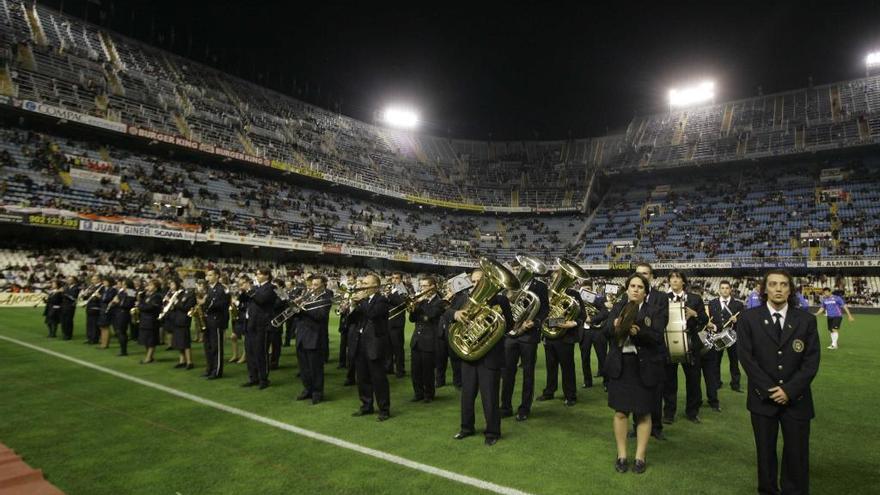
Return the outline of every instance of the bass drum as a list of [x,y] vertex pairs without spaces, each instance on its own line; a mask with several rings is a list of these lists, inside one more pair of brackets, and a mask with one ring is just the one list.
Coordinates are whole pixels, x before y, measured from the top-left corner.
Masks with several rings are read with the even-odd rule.
[[666,328],[665,337],[666,345],[671,363],[691,363],[691,348],[687,331],[687,323],[685,310],[685,306],[683,302],[669,302],[669,320]]

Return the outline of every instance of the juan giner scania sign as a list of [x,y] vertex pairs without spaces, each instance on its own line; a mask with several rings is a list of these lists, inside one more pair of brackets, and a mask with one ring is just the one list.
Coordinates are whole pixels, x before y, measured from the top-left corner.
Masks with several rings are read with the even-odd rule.
[[131,225],[89,221],[83,220],[80,224],[80,230],[94,232],[147,237],[153,237],[185,240],[193,238],[194,234],[190,232],[162,228],[158,227]]

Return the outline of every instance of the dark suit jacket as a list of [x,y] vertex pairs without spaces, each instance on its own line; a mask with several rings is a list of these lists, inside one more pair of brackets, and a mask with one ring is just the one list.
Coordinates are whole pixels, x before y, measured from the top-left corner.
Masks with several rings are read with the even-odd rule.
[[203,308],[206,316],[206,327],[209,329],[219,328],[225,330],[229,324],[229,308],[231,299],[226,287],[218,282],[213,287],[209,287],[206,301]]
[[[386,296],[391,308],[399,306],[405,303],[407,299],[407,296],[403,294],[393,293]],[[389,320],[388,327],[403,329],[405,325],[406,320],[404,311],[392,319]]]
[[62,302],[61,307],[62,312],[74,313],[75,311],[80,290],[78,286],[69,286],[64,289]]
[[[639,373],[644,384],[650,387],[658,384],[662,381],[664,374],[665,354],[665,345],[664,338],[665,326],[661,326],[663,322],[661,306],[644,303],[640,309],[636,322],[640,329],[637,335],[630,337],[630,341],[636,346],[639,363]],[[604,326],[604,331],[607,337],[609,349],[604,366],[604,375],[610,379],[618,379],[622,375],[623,361],[622,348],[614,337],[614,321],[620,314],[626,302],[621,300],[611,310]]]
[[100,312],[102,305],[102,296],[106,289],[102,284],[93,294],[95,294],[94,297],[91,297],[87,300],[86,309],[88,313],[96,313]]
[[266,332],[275,313],[275,308],[278,298],[274,286],[270,281],[253,289],[248,302],[247,313],[248,322],[247,325],[247,333]]
[[434,352],[437,346],[441,344],[439,337],[440,333],[439,327],[440,319],[446,309],[446,303],[436,294],[433,298],[427,301],[420,301],[413,309],[409,316],[409,320],[415,323],[415,328],[412,335],[410,345],[412,349],[427,352]]
[[190,328],[192,319],[188,316],[188,312],[196,305],[196,300],[194,292],[190,290],[185,290],[177,299],[176,303],[172,307],[167,313],[163,319],[163,323],[166,329],[179,328]]
[[380,294],[374,294],[371,299],[365,299],[361,301],[353,308],[348,318],[349,324],[353,326],[349,339],[349,345],[356,350],[361,345],[370,360],[384,359],[388,352],[389,339],[388,334],[388,314],[391,306],[387,298]]
[[723,311],[720,298],[716,298],[709,303],[710,320],[716,325],[719,331],[732,315],[736,313],[744,310],[744,305],[741,301],[731,298],[728,304],[728,311]]
[[539,279],[535,278],[531,282],[528,289],[536,294],[540,302],[540,307],[534,319],[534,324],[532,328],[517,337],[512,337],[508,336],[505,338],[510,338],[522,343],[530,343],[537,344],[541,338],[541,327],[549,312],[549,307],[548,288],[546,283]]
[[162,300],[163,296],[160,292],[156,292],[148,296],[146,292],[141,296],[141,302],[137,304],[140,311],[140,318],[139,329],[150,331],[158,331],[159,324],[158,320],[158,316],[162,309]]
[[324,349],[327,341],[325,337],[328,333],[329,317],[333,295],[332,291],[325,289],[323,293],[316,298],[313,303],[307,305],[311,307],[326,305],[325,307],[314,309],[305,310],[298,313],[299,319],[297,327],[297,349],[313,350]]
[[111,322],[114,328],[124,328],[128,326],[131,319],[130,310],[134,307],[135,301],[135,297],[128,294],[127,290],[119,293],[119,303],[110,309],[110,316]]
[[[815,417],[810,386],[818,371],[820,356],[820,347],[816,319],[812,314],[789,305],[782,336],[778,334],[772,317],[765,304],[744,312],[738,319],[736,329],[738,337],[737,343],[739,359],[748,377],[748,389],[747,408],[753,413],[766,416],[774,416],[782,412],[796,419],[807,420]],[[781,406],[772,401],[768,389],[779,385],[789,397],[789,405]]]
[[100,311],[98,319],[98,326],[110,326],[112,322],[108,311],[110,302],[114,299],[117,293],[117,289],[114,287],[110,287],[103,290],[100,300]]

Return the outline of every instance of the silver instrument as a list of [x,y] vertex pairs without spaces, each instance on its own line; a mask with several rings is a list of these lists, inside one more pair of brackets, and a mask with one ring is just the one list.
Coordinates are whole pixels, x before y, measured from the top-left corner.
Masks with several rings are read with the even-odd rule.
[[178,301],[180,295],[186,291],[183,289],[178,289],[169,299],[163,308],[162,312],[159,314],[158,319],[162,320]]
[[525,322],[533,320],[540,309],[540,301],[537,295],[532,291],[528,290],[528,286],[536,275],[544,275],[547,271],[546,265],[536,258],[524,255],[518,255],[514,258],[521,267],[517,275],[520,285],[519,290],[509,291],[507,295],[510,301],[511,311],[515,322],[512,329],[508,334],[512,336],[518,336],[530,329],[524,327]]

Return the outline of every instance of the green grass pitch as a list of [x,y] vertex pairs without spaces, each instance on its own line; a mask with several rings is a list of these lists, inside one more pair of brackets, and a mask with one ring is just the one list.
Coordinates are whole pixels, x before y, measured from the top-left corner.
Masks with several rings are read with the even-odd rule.
[[[105,351],[84,345],[83,311],[78,311],[74,341],[49,340],[38,309],[0,309],[0,334],[254,413],[450,471],[532,493],[703,493],[712,495],[754,493],[756,473],[752,435],[744,397],[725,387],[720,392],[722,414],[703,408],[703,424],[695,425],[681,419],[666,429],[668,441],[650,441],[646,475],[614,473],[615,448],[611,430],[611,413],[602,388],[580,389],[578,405],[564,408],[561,400],[535,403],[529,421],[502,420],[502,440],[494,447],[484,446],[480,435],[461,441],[451,439],[459,424],[459,398],[449,378],[433,404],[409,403],[412,393],[410,380],[391,377],[392,419],[381,424],[372,417],[350,417],[359,405],[355,387],[343,387],[344,370],[335,369],[338,340],[335,317],[331,322],[331,363],[326,366],[326,401],[316,406],[293,400],[300,391],[292,348],[284,348],[280,370],[271,372],[272,387],[262,391],[238,387],[246,378],[245,365],[227,365],[224,379],[210,382],[200,378],[201,349],[194,346],[197,368],[191,371],[175,370],[177,352],[157,351],[157,364],[139,366],[142,348],[130,344],[130,357],[118,357],[115,342]],[[42,468],[48,480],[70,494],[181,494],[398,493],[441,494],[478,492],[478,489],[264,425],[11,343],[0,339],[0,441],[16,451],[33,467]],[[814,493],[877,493],[880,488],[880,442],[873,419],[880,410],[877,351],[880,346],[880,316],[857,315],[856,323],[844,323],[838,351],[825,350],[828,340],[824,317],[818,322],[823,345],[820,373],[812,385],[818,414],[811,427],[811,482]],[[539,352],[536,388],[539,394],[545,382],[543,350]],[[679,413],[683,412],[684,386],[680,386]],[[477,400],[477,429],[484,425]],[[722,366],[722,380],[728,382],[726,358]],[[518,404],[519,382],[513,404]]]

